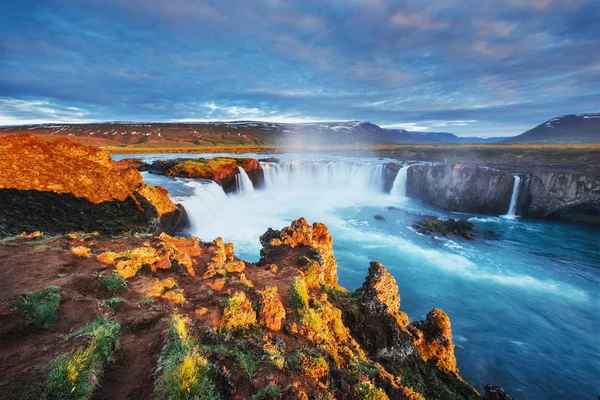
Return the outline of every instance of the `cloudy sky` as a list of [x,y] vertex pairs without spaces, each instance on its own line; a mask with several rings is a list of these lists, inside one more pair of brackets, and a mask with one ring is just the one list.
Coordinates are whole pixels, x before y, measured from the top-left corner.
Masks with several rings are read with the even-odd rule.
[[370,121],[383,126],[481,136],[515,135],[557,115],[600,111],[600,6],[594,0],[462,0],[458,1],[336,0],[235,0],[1,0],[0,5],[0,125],[41,122],[213,120],[323,121],[354,120]]

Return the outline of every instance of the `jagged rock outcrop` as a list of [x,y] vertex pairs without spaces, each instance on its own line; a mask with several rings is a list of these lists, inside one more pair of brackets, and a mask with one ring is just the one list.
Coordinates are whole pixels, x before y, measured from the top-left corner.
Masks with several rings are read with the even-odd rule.
[[152,173],[165,175],[171,177],[177,177],[212,180],[221,186],[226,193],[236,192],[236,176],[241,168],[246,172],[254,187],[259,188],[264,185],[264,176],[261,165],[256,159],[250,158],[234,158],[218,157],[209,159],[197,158],[180,158],[169,160],[161,160],[155,161],[148,167],[148,171]]
[[170,200],[166,189],[146,185],[138,171],[112,161],[108,153],[67,139],[44,141],[32,135],[24,134],[4,138],[0,146],[0,235],[5,235],[38,230],[55,233],[65,233],[71,231],[98,231],[102,233],[115,233],[131,231],[159,233],[164,231],[172,233],[185,223],[186,217],[182,206],[176,205]]
[[444,209],[454,211],[487,214],[506,214],[508,210],[513,186],[513,178],[512,174],[483,168],[463,166],[459,164],[449,165],[413,165],[408,169],[407,180],[407,196],[419,199]]
[[425,360],[434,360],[435,364],[439,367],[452,372],[456,372],[456,359],[454,353],[454,345],[452,342],[452,334],[450,320],[446,313],[439,309],[433,309],[427,316],[425,321],[417,321],[408,326],[409,331],[413,334],[415,347],[417,348]]
[[269,286],[259,292],[260,297],[259,300],[259,323],[263,325],[268,329],[274,331],[280,331],[282,327],[282,324],[286,316],[286,312],[279,295],[276,286]]
[[304,271],[315,277],[316,282],[332,287],[338,287],[337,266],[332,247],[332,238],[327,227],[321,223],[315,223],[311,226],[303,217],[292,222],[290,226],[278,231],[270,228],[267,232],[260,237],[260,241],[263,247],[261,251],[261,263],[266,263],[265,260],[268,256],[281,250],[281,246],[293,248],[301,247],[310,250],[305,257],[304,263],[305,266]]
[[456,360],[454,356],[454,346],[451,341],[451,333],[449,319],[441,310],[435,309],[429,314],[426,321],[409,324],[408,316],[400,310],[400,298],[396,281],[381,263],[373,261],[370,266],[368,275],[359,291],[358,310],[351,304],[343,304],[348,308],[347,317],[353,334],[364,348],[389,372],[402,377],[402,382],[408,382],[427,398],[470,399],[479,399],[479,394],[470,386],[462,381],[456,372]]

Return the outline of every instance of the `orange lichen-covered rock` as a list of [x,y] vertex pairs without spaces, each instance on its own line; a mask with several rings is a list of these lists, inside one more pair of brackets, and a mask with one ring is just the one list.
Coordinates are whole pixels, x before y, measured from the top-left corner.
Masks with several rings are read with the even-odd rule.
[[379,314],[385,314],[389,311],[394,311],[400,309],[400,296],[398,292],[398,286],[395,279],[386,269],[381,263],[374,261],[370,263],[369,273],[362,287],[362,296],[361,303],[368,311],[374,315]]
[[115,268],[120,276],[126,279],[130,278],[136,274],[138,270],[144,266],[150,266],[156,263],[161,259],[161,255],[159,251],[152,247],[144,247],[135,248],[127,252],[121,253],[121,257],[126,258],[127,259],[116,262]]
[[210,247],[213,252],[209,262],[206,266],[206,270],[202,276],[203,279],[208,279],[218,275],[223,275],[227,273],[239,273],[243,272],[245,268],[245,264],[243,261],[235,259],[233,252],[234,246],[230,243],[224,243],[220,237],[211,242]]
[[4,137],[0,143],[0,202],[4,205],[0,210],[0,218],[5,221],[4,227],[0,227],[0,235],[36,228],[43,231],[58,233],[65,233],[73,230],[90,232],[95,231],[110,233],[134,231],[149,231],[155,233],[163,231],[173,231],[184,221],[185,215],[182,208],[174,204],[169,198],[166,189],[145,185],[141,175],[137,170],[124,168],[117,163],[112,161],[109,154],[94,147],[86,146],[70,139],[43,140],[31,134],[19,134]]
[[271,253],[277,252],[279,246],[287,246],[294,248],[301,246],[307,248],[307,256],[318,262],[319,269],[315,275],[321,283],[333,288],[338,288],[337,266],[332,246],[332,238],[327,227],[323,224],[319,223],[314,223],[311,227],[303,217],[292,222],[290,226],[278,231],[271,229],[261,236],[260,240],[263,247],[261,251],[261,262],[267,264],[267,260]]
[[185,301],[184,290],[177,287],[177,282],[172,278],[171,277],[161,280],[157,279],[156,278],[147,294],[151,297],[159,297],[173,302],[177,304],[183,304]]
[[279,295],[276,286],[270,286],[261,291],[260,290],[259,309],[259,323],[263,325],[268,329],[273,331],[277,331],[281,330],[283,321],[285,320],[286,312]]
[[78,246],[71,248],[71,252],[75,255],[81,257],[90,258],[91,256],[91,249],[87,247],[83,246]]
[[397,284],[395,279],[381,263],[374,261],[370,263],[369,272],[361,289],[361,298],[360,303],[364,310],[371,316],[386,315],[391,316],[399,327],[404,327],[409,324],[408,316],[403,312],[399,310],[400,306],[400,297]]
[[419,351],[424,360],[434,359],[437,366],[452,372],[456,372],[456,359],[454,353],[454,345],[452,341],[452,334],[450,320],[447,314],[439,309],[433,309],[427,316],[425,321],[416,321],[407,327],[413,336],[415,346]]
[[248,158],[239,158],[218,157],[209,159],[199,158],[181,158],[169,160],[161,160],[153,162],[148,168],[150,172],[154,173],[163,174],[167,176],[211,180],[222,186],[225,192],[229,193],[236,190],[236,177],[239,173],[240,167],[245,171],[255,186],[261,186],[263,182],[264,178],[261,165],[256,159]]

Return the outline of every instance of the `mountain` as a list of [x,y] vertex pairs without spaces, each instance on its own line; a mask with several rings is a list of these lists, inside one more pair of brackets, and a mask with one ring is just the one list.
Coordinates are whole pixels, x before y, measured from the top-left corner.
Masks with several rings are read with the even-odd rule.
[[406,143],[410,144],[429,143],[468,143],[499,142],[500,138],[459,137],[451,133],[437,132],[415,132],[399,129],[387,129],[371,123],[355,121],[314,123],[275,123],[251,121],[184,123],[141,123],[119,122],[83,124],[45,124],[5,127],[0,127],[0,135],[14,133],[27,132],[50,137],[62,136],[75,137],[86,143],[101,146],[172,147],[179,147],[196,145],[205,146],[275,146],[292,147],[348,145],[382,145]]
[[543,123],[529,130],[518,136],[507,139],[506,142],[513,143],[549,143],[564,144],[569,143],[573,144],[600,143],[600,113],[586,113],[588,114],[566,115],[554,118]]

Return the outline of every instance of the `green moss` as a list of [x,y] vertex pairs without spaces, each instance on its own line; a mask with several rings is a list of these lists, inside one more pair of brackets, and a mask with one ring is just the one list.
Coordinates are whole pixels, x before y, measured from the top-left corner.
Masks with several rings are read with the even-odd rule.
[[61,298],[60,291],[60,287],[56,286],[49,286],[38,292],[30,292],[23,295],[21,300],[15,307],[17,313],[26,317],[32,321],[36,327],[44,329],[49,327],[54,320],[59,307]]

